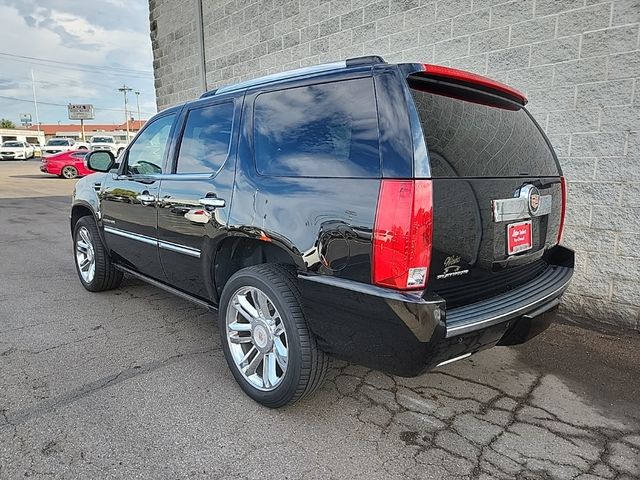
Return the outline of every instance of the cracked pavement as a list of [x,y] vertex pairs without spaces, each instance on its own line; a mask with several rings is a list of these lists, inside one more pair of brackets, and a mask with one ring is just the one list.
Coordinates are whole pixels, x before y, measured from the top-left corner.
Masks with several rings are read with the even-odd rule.
[[640,479],[640,338],[589,331],[566,323],[558,324],[528,344],[514,348],[496,348],[414,378],[399,378],[335,360],[324,384],[314,396],[284,410],[267,410],[244,396],[228,370],[222,354],[214,314],[139,281],[128,278],[119,290],[94,295],[83,290],[74,271],[67,215],[73,181],[45,177],[37,171],[37,162],[0,162],[0,479],[24,478],[350,478],[497,478]]

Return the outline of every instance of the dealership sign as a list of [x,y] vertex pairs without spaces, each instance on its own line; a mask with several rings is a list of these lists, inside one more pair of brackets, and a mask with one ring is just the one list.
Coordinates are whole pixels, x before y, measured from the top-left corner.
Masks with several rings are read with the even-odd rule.
[[93,105],[89,104],[68,104],[68,118],[71,120],[89,120],[95,118]]

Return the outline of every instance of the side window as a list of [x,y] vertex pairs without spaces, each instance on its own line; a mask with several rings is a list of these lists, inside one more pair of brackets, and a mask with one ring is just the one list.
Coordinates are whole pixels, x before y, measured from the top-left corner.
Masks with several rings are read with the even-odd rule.
[[157,174],[162,173],[162,165],[165,152],[168,144],[169,136],[173,122],[175,118],[175,113],[158,118],[148,125],[130,147],[127,156],[127,163],[125,167],[125,173],[130,174]]
[[378,145],[378,125],[372,77],[299,87],[260,94],[255,100],[254,121],[254,140],[257,171],[261,174],[275,176],[336,177],[377,177],[380,173],[380,163]]
[[232,101],[191,110],[188,115],[179,151],[177,163],[177,173],[216,173],[227,158],[231,141],[234,106]]

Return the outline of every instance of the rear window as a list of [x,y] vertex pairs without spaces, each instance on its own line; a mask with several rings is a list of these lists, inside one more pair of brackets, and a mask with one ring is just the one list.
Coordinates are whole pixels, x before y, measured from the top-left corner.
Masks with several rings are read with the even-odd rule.
[[336,177],[378,177],[380,173],[380,162],[378,150],[378,135],[377,114],[371,77],[293,88],[260,94],[256,97],[254,115],[254,140],[257,170],[260,174],[272,176]]
[[423,86],[419,88],[410,84],[413,98],[420,119],[430,158],[431,173],[432,177],[487,177],[536,176],[557,176],[558,171],[553,154],[537,125],[523,108],[509,109],[486,105],[430,92]]

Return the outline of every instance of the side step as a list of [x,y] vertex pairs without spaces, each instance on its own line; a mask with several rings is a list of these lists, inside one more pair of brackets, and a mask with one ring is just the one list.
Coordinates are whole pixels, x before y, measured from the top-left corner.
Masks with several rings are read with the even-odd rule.
[[149,284],[164,290],[177,296],[187,300],[204,308],[209,310],[216,311],[218,310],[217,306],[179,290],[164,283],[144,275],[140,273],[118,264],[114,264],[115,268],[125,273],[135,277]]

